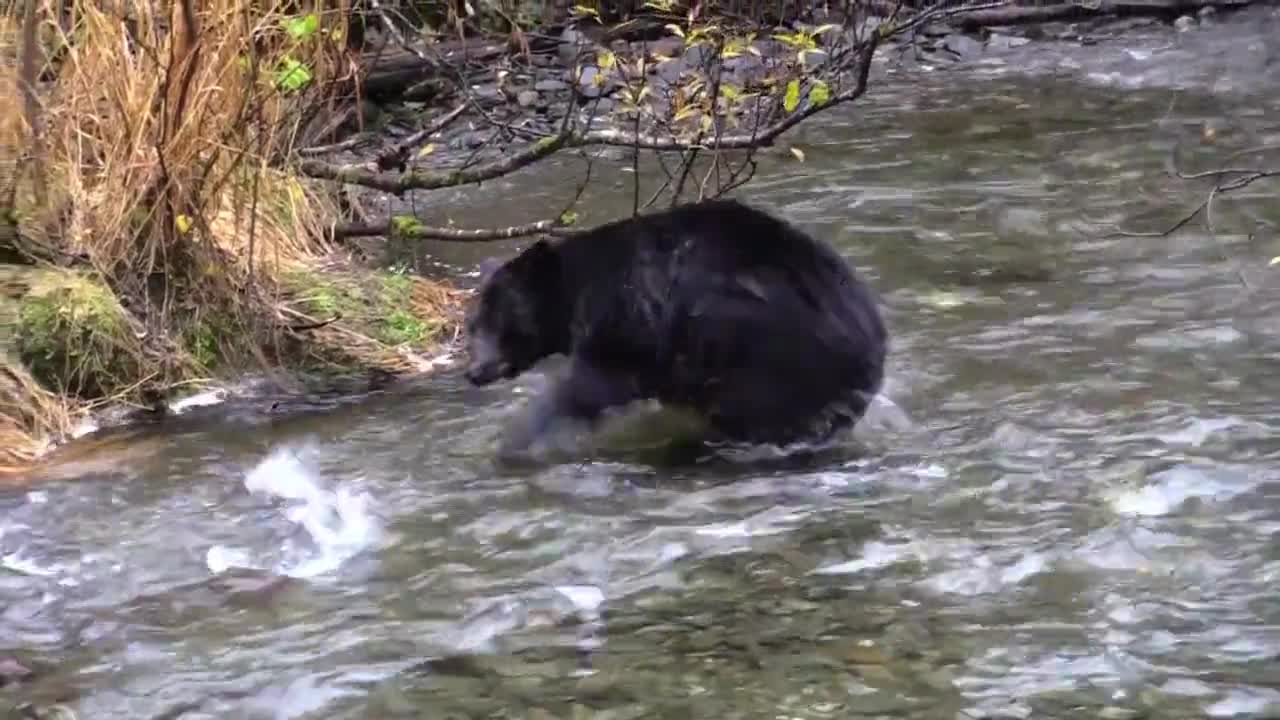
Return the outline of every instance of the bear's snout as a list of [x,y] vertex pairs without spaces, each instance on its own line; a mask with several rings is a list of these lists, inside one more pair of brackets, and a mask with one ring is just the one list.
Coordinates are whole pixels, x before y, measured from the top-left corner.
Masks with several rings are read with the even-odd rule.
[[510,363],[499,361],[490,361],[470,364],[464,372],[466,378],[473,386],[482,386],[490,384],[498,380],[514,376],[513,367]]

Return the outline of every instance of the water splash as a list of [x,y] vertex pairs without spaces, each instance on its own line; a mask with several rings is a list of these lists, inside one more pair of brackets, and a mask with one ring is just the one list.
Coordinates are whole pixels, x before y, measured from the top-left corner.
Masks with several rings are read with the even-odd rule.
[[[300,578],[311,578],[331,572],[379,540],[382,529],[371,509],[369,496],[341,484],[334,490],[324,489],[318,470],[300,452],[290,448],[276,448],[245,476],[244,486],[251,493],[292,502],[283,515],[298,531],[282,543],[280,558],[271,569],[275,573]],[[259,569],[254,562],[254,553],[248,550],[217,545],[208,550],[205,563],[213,573],[220,573],[232,567]]]
[[226,401],[230,395],[230,390],[223,388],[214,388],[175,401],[169,404],[170,412],[176,415],[180,415],[194,408],[217,406]]
[[1192,499],[1214,503],[1227,501],[1251,489],[1257,484],[1243,472],[1224,471],[1221,467],[1211,471],[1194,465],[1184,464],[1175,466],[1152,476],[1148,482],[1138,487],[1119,487],[1106,489],[1102,493],[1104,499],[1117,514],[1135,516],[1162,516],[1174,514]]

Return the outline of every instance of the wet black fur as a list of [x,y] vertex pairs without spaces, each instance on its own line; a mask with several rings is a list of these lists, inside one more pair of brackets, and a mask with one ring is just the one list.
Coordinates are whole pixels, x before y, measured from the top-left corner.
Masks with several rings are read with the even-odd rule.
[[491,272],[483,281],[478,300],[468,318],[469,379],[478,386],[517,376],[550,354],[569,355],[569,370],[535,406],[525,431],[509,441],[508,450],[524,450],[564,418],[594,423],[606,409],[647,398],[700,411],[714,429],[730,441],[781,443],[822,439],[857,422],[882,384],[888,337],[874,294],[834,250],[783,221],[737,201],[719,199],[619,221],[558,241],[539,241]]

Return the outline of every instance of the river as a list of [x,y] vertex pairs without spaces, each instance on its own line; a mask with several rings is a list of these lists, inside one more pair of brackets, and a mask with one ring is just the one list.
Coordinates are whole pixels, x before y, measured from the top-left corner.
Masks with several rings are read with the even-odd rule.
[[[1269,11],[1179,35],[1156,29],[1088,46],[1035,43],[939,72],[884,74],[863,102],[820,116],[787,137],[807,158],[772,150],[743,195],[834,241],[881,292],[895,340],[886,394],[848,451],[804,461],[723,458],[684,464],[635,446],[524,472],[496,472],[490,460],[498,427],[536,376],[511,385],[472,389],[450,368],[409,389],[277,417],[253,411],[253,399],[204,409],[158,431],[139,430],[80,476],[0,495],[0,658],[15,657],[38,674],[0,693],[0,706],[61,704],[83,718],[849,718],[1176,718],[1280,716],[1280,372],[1280,298],[1270,258],[1279,254],[1277,186],[1263,182],[1214,202],[1212,235],[1198,222],[1167,238],[1106,236],[1115,224],[1148,231],[1170,225],[1205,197],[1206,188],[1163,175],[1175,144],[1188,171],[1258,162],[1259,152],[1226,162],[1231,151],[1280,143],[1280,83],[1274,39],[1280,24]],[[562,183],[516,181],[449,196],[461,224],[528,220],[569,192]],[[588,196],[589,221],[629,208],[628,175],[613,165]],[[434,247],[431,257],[459,273],[500,245]],[[622,437],[661,438],[663,425]]]

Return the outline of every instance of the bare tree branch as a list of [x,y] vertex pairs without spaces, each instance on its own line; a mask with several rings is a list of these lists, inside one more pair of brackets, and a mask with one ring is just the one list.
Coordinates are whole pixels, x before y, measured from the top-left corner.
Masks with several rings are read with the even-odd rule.
[[1200,173],[1187,176],[1192,178],[1201,177],[1209,177],[1214,175],[1235,172],[1247,172],[1248,174],[1230,181],[1217,184],[1212,188],[1206,199],[1168,228],[1160,231],[1134,231],[1118,230],[1103,237],[1166,237],[1184,227],[1203,212],[1211,212],[1211,203],[1216,195],[1241,189],[1259,180],[1276,177],[1280,177],[1280,169],[1270,171],[1223,171]]
[[332,180],[352,184],[361,185],[399,195],[410,190],[431,190],[481,182],[504,176],[549,156],[572,143],[573,133],[563,132],[558,135],[547,138],[503,159],[463,170],[430,171],[410,170],[398,174],[382,173],[363,165],[335,165],[316,160],[307,160],[300,163],[299,168],[302,173],[313,178]]
[[[926,22],[1008,7],[1008,1],[922,9],[905,19],[898,18],[904,7],[899,0],[884,4],[892,17],[866,33],[825,48],[826,62],[818,68],[801,63],[783,76],[771,76],[772,82],[809,87],[796,98],[795,87],[789,87],[785,113],[782,94],[771,91],[766,102],[755,92],[755,111],[720,100],[725,40],[713,27],[711,48],[693,70],[702,74],[693,85],[681,85],[680,108],[698,108],[695,113],[707,113],[700,127],[677,127],[683,116],[672,97],[677,83],[667,84],[666,105],[638,106],[646,85],[647,44],[643,42],[633,71],[623,60],[600,60],[594,76],[598,80],[613,66],[630,92],[629,106],[636,116],[613,127],[591,128],[603,92],[597,92],[584,121],[578,121],[581,76],[575,71],[569,84],[572,94],[559,129],[542,132],[516,126],[492,116],[467,90],[466,72],[455,64],[443,63],[445,74],[455,73],[454,83],[468,96],[464,102],[427,128],[380,155],[376,163],[334,164],[308,157],[297,164],[302,175],[370,188],[398,195],[412,191],[450,188],[503,177],[567,149],[608,146],[630,149],[633,180],[632,214],[639,212],[639,151],[654,151],[668,178],[643,207],[651,206],[665,191],[673,193],[672,203],[678,203],[687,177],[701,152],[714,152],[713,163],[699,183],[698,197],[719,196],[747,182],[757,170],[753,151],[773,145],[780,136],[819,113],[856,100],[866,92],[873,55],[888,38],[909,34]],[[411,148],[462,114],[468,106],[474,108],[485,122],[503,135],[528,138],[531,143],[499,159],[440,170],[402,169]],[[568,208],[558,218],[493,229],[434,228],[411,221],[342,225],[333,230],[336,237],[395,234],[400,237],[464,242],[503,239],[538,233],[565,234]],[[725,132],[741,113],[754,117],[750,131]],[[680,165],[673,173],[663,161],[664,153],[679,153]],[[722,154],[730,150],[747,151],[740,164]],[[649,113],[654,122],[647,130],[641,128],[641,113]],[[672,117],[664,117],[663,106],[670,109]],[[612,54],[601,44],[599,53]],[[400,172],[387,171],[399,165]]]
[[[316,160],[305,160],[298,165],[301,172],[310,177],[366,186],[399,195],[412,190],[431,190],[481,182],[503,176],[548,157],[564,148],[594,145],[607,145],[658,151],[687,151],[710,148],[700,142],[690,143],[671,138],[662,138],[647,134],[636,134],[619,129],[608,128],[582,133],[564,130],[555,135],[549,135],[528,147],[501,160],[493,161],[467,170],[431,171],[410,170],[399,174],[381,173],[365,165],[335,165]],[[809,117],[856,99],[865,92],[870,68],[870,59],[879,43],[877,35],[859,50],[859,72],[853,87],[836,95],[824,104],[811,103],[755,134],[728,135],[719,139],[717,146],[720,150],[752,149],[771,145],[774,140]]]
[[337,225],[333,231],[333,239],[338,240],[366,236],[392,236],[413,240],[437,240],[455,242],[486,242],[554,232],[568,226],[558,220],[545,220],[507,227],[482,229],[461,229],[423,226],[410,219],[399,222],[366,224],[354,223]]

